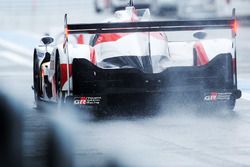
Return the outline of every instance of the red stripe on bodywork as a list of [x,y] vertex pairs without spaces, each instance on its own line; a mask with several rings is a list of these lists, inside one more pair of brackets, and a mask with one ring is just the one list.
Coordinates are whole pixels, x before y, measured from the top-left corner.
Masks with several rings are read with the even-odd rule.
[[94,64],[96,65],[97,64],[96,59],[95,49],[94,48],[90,46],[90,61]]
[[207,64],[209,61],[209,60],[207,56],[206,52],[201,42],[197,42],[194,47],[195,47],[195,49],[197,53],[197,64],[198,66]]
[[[65,83],[66,83],[68,79],[67,78],[67,64],[61,64],[61,83],[62,87],[63,87]],[[72,75],[72,64],[69,64],[69,74],[71,78]]]
[[[62,87],[63,87],[65,83],[66,83],[68,79],[67,78],[67,64],[61,64],[61,83]],[[95,49],[92,47],[90,47],[90,61],[94,64],[96,64],[96,60]],[[72,75],[72,64],[69,64],[69,77],[73,76]]]
[[84,44],[84,36],[81,34],[80,34],[77,39],[77,43],[80,44]]

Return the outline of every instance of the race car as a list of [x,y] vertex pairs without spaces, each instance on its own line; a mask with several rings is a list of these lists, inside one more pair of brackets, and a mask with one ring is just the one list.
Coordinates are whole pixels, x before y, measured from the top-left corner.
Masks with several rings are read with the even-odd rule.
[[[127,0],[96,0],[94,1],[95,11],[98,13],[103,12],[101,11],[107,10],[107,9],[112,11],[113,12],[120,10],[124,10],[127,5],[129,4]],[[136,1],[131,1],[136,8],[138,9],[145,8],[149,8],[151,4],[152,0],[134,0]]]
[[[106,23],[80,24],[67,24],[67,15],[65,15],[65,39],[64,43],[52,45],[53,38],[47,36],[42,38],[43,46],[36,47],[34,51],[34,91],[36,104],[39,106],[41,101],[57,103],[59,106],[63,104],[69,104],[82,108],[89,108],[97,113],[101,112],[105,113],[120,112],[117,108],[124,107],[126,112],[132,109],[143,108],[144,111],[148,110],[152,110],[156,111],[156,108],[165,106],[165,110],[172,105],[177,106],[183,105],[188,106],[194,105],[198,108],[214,110],[221,107],[232,110],[234,108],[236,99],[241,98],[241,92],[237,86],[237,62],[235,41],[237,24],[235,16],[231,19],[217,20],[163,21],[151,21],[149,9],[141,10],[140,11],[130,6],[124,10],[116,12],[112,18]],[[215,30],[220,29],[224,29],[232,33],[232,38],[226,39],[222,38],[210,39],[206,38],[207,32],[201,31],[207,29]],[[196,39],[192,41],[170,41],[169,38],[171,32],[181,33],[182,31],[193,34]],[[73,34],[90,34],[90,39],[89,44],[75,44],[69,43],[69,37]]]

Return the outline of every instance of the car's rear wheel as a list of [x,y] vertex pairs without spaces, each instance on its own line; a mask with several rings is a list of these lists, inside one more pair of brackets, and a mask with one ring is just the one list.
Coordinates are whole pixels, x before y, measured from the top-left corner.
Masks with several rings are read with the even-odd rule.
[[236,99],[231,99],[227,102],[226,106],[226,110],[231,111],[233,111],[235,107],[236,101]]
[[62,92],[61,76],[60,58],[58,52],[56,55],[56,74],[55,72],[56,83],[57,99],[58,109],[61,109],[61,107],[63,103],[65,95],[63,91]]
[[41,109],[42,107],[42,103],[40,99],[41,95],[41,79],[40,75],[39,60],[37,56],[36,50],[35,49],[33,56],[34,56],[33,59],[33,85],[34,95],[36,107],[37,109]]
[[194,47],[193,52],[193,66],[197,66],[198,64],[198,58],[196,49]]

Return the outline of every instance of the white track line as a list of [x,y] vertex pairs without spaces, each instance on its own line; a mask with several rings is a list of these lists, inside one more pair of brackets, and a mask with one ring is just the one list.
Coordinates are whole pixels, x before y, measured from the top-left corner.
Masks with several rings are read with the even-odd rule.
[[9,50],[13,50],[13,52],[24,55],[26,57],[32,57],[32,50],[28,49],[27,49],[12,42],[5,40],[4,40],[0,38],[0,46]]
[[0,77],[5,77],[20,76],[32,76],[32,72],[0,72]]
[[2,51],[1,53],[0,51],[0,56],[1,58],[5,57],[4,58],[9,60],[15,63],[28,67],[32,67],[32,60],[30,60],[30,61],[25,58],[21,55],[19,55],[9,51]]

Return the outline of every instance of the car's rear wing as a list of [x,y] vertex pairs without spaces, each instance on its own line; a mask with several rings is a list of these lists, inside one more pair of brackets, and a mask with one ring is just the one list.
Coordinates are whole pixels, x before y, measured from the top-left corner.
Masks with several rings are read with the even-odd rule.
[[165,21],[137,22],[133,22],[111,23],[89,24],[68,24],[67,27],[67,32],[70,34],[75,34],[84,33],[93,34],[102,33],[100,34],[109,33],[119,33],[140,32],[147,32],[168,31],[183,31],[209,29],[231,29],[233,30],[234,19],[224,19],[216,20],[212,19],[210,20],[205,20],[173,21]]
[[65,14],[65,35],[74,34],[81,34],[79,33],[88,34],[97,34],[114,33],[145,32],[149,32],[172,31],[191,31],[207,29],[232,29],[232,30],[235,36],[236,34],[237,28],[237,24],[235,12],[234,8],[232,18],[226,19],[220,19],[198,20],[189,20],[167,21],[151,21],[133,22],[111,23],[104,23],[82,24],[68,24],[67,21],[67,14]]
[[[195,31],[207,29],[231,29],[232,33],[233,43],[234,43],[233,47],[236,48],[236,43],[234,39],[235,39],[237,31],[238,25],[236,18],[235,8],[234,10],[233,8],[232,17],[228,19],[219,19],[199,20],[195,20],[161,21],[129,22],[115,23],[104,23],[82,24],[68,24],[67,18],[67,14],[65,14],[65,36],[64,51],[68,56],[68,36],[71,34],[94,34],[115,33],[122,33],[145,32],[152,32],[175,31]],[[237,83],[237,75],[235,78],[236,85]],[[68,67],[68,78],[69,76],[69,65]],[[235,50],[235,61],[236,59],[236,49]],[[69,61],[69,55],[68,58]],[[70,89],[70,84],[69,87]]]

